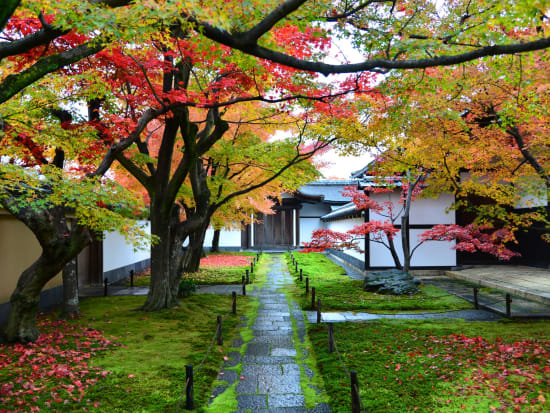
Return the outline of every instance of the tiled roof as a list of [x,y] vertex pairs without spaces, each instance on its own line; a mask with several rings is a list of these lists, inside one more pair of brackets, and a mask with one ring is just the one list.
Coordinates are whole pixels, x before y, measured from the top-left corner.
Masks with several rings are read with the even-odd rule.
[[326,221],[343,217],[356,216],[360,216],[361,212],[356,208],[355,204],[350,202],[331,212],[325,215],[320,218],[322,221]]
[[331,204],[343,204],[349,202],[349,198],[345,197],[341,194],[345,186],[357,185],[357,180],[323,180],[309,183],[301,187],[298,192],[301,194],[308,196],[323,196],[323,202]]

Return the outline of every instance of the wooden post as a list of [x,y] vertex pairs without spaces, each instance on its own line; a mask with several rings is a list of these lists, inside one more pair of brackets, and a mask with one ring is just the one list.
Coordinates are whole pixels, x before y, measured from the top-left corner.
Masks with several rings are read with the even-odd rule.
[[193,410],[194,408],[194,402],[193,379],[193,366],[191,365],[187,365],[185,366],[186,370],[186,400],[185,409],[188,410]]
[[311,290],[311,294],[312,292],[311,296],[312,300],[311,301],[311,308],[314,309],[315,309],[315,287],[312,287]]
[[298,262],[296,262],[295,265],[295,272],[299,271],[298,270]]
[[303,281],[303,271],[304,270],[300,269],[299,278],[300,281]]
[[350,372],[351,384],[351,412],[354,413],[360,413],[360,402],[358,382],[357,373],[356,371],[352,371]]
[[222,316],[218,315],[217,318],[217,344],[219,345],[223,345],[222,328]]
[[246,284],[250,284],[249,271],[250,270],[246,269]]
[[511,303],[512,301],[510,293],[506,294],[506,315],[507,317],[511,317]]
[[321,323],[321,299],[318,299],[317,302],[317,322],[318,324]]
[[242,286],[242,295],[245,296],[246,296],[246,285],[245,281],[243,281]]
[[333,342],[334,338],[333,327],[333,323],[328,323],[328,352],[331,353],[334,351],[334,347]]
[[232,293],[232,313],[234,314],[238,313],[236,311],[237,308],[236,293],[234,290]]
[[133,288],[134,286],[134,270],[130,270],[130,287]]
[[250,265],[250,273],[253,274],[254,272],[254,265],[252,262]]
[[474,299],[474,305],[475,309],[479,309],[478,295],[479,289],[478,287],[474,287],[473,289]]
[[306,277],[306,285],[305,289],[306,291],[306,295],[309,294],[309,277]]
[[105,297],[108,296],[108,278],[105,278],[104,281],[104,295]]

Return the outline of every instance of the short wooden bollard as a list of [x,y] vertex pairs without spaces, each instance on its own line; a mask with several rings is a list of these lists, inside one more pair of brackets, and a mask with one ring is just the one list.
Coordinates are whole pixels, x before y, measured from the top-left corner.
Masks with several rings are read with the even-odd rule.
[[133,288],[134,286],[134,270],[130,270],[130,287]]
[[223,345],[222,328],[222,318],[219,314],[217,317],[217,344],[219,345]]
[[234,290],[232,293],[232,313],[235,315],[237,312],[237,306],[236,293]]
[[249,271],[250,270],[246,269],[246,284],[250,284]]
[[297,273],[298,269],[298,262],[296,262],[295,265],[295,270]]
[[479,305],[478,296],[479,289],[478,287],[474,287],[473,289],[474,299],[474,307],[475,309],[479,309]]
[[108,296],[108,278],[105,278],[104,281],[104,296]]
[[511,316],[511,305],[512,299],[510,294],[506,294],[506,316],[509,317]]
[[254,272],[254,265],[252,262],[250,265],[250,273],[253,274]]
[[303,271],[304,270],[300,269],[299,276],[299,280],[302,281],[303,281]]
[[322,314],[321,313],[321,299],[318,299],[317,302],[317,322],[318,324],[321,323]]
[[351,385],[351,412],[354,413],[360,413],[360,402],[358,382],[357,373],[356,371],[351,371],[350,373]]
[[334,338],[333,327],[333,323],[328,323],[328,352],[331,353],[334,351]]
[[242,295],[245,296],[246,296],[246,285],[245,281],[243,281],[242,286]]
[[193,410],[194,408],[194,402],[193,379],[193,366],[191,365],[187,365],[185,366],[186,370],[186,400],[185,409],[189,410]]
[[309,277],[306,277],[306,285],[305,287],[306,295],[309,294]]
[[316,304],[315,296],[316,290],[315,292],[315,287],[312,287],[311,290],[311,308],[314,309],[315,309],[315,302]]

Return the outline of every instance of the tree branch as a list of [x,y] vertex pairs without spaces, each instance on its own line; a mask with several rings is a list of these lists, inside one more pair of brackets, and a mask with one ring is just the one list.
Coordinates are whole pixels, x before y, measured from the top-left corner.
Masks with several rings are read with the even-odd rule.
[[18,73],[7,76],[0,85],[0,104],[6,101],[22,90],[47,74],[78,61],[85,57],[92,55],[100,51],[104,48],[104,43],[98,40],[94,40],[58,54],[50,55],[39,60],[29,68]]

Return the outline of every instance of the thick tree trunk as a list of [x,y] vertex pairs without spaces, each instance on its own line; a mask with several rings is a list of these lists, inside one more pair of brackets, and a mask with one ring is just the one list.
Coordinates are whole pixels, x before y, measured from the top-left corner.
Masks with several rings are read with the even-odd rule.
[[3,205],[34,232],[42,248],[42,254],[36,261],[21,274],[16,287],[10,299],[11,309],[5,331],[6,339],[11,342],[32,342],[38,338],[39,332],[36,323],[36,317],[39,309],[40,295],[42,289],[48,281],[55,277],[63,268],[65,264],[75,258],[78,254],[91,240],[89,229],[76,225],[69,229],[63,208],[53,208],[49,210],[19,209],[12,209],[14,203],[12,199],[4,198]]
[[[175,295],[170,280],[170,261],[172,244],[170,234],[171,230],[170,225],[170,219],[164,218],[161,213],[153,214],[151,216],[151,234],[158,237],[158,242],[151,247],[151,276],[150,289],[145,303],[141,310],[148,311],[154,311],[162,309],[171,308],[179,305],[177,298],[177,291]],[[152,204],[151,212],[155,211]]]
[[208,225],[203,225],[200,229],[189,234],[189,244],[183,255],[182,264],[183,272],[195,272],[199,270],[200,266],[200,260],[203,255],[203,246],[206,232]]
[[63,307],[61,317],[66,318],[71,318],[76,317],[80,314],[79,307],[79,296],[76,258],[74,258],[65,265],[62,272],[63,282]]
[[182,264],[183,256],[183,251],[182,246],[184,241],[187,236],[187,233],[182,232],[180,226],[179,222],[177,227],[171,230],[175,233],[174,235],[171,244],[170,271],[170,282],[172,293],[177,296],[178,294],[180,281],[183,274],[183,268]]
[[212,241],[211,252],[219,252],[219,245],[221,230],[215,228]]

